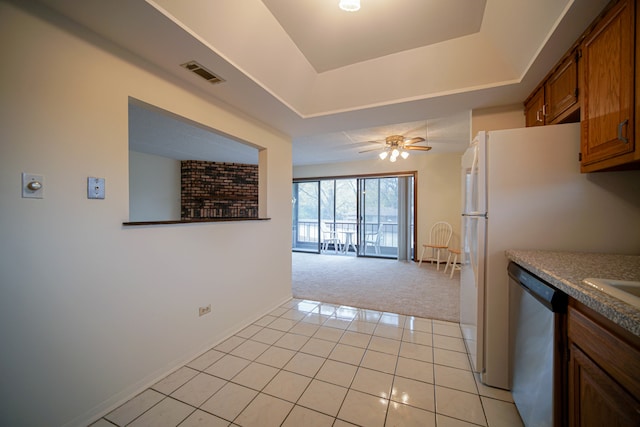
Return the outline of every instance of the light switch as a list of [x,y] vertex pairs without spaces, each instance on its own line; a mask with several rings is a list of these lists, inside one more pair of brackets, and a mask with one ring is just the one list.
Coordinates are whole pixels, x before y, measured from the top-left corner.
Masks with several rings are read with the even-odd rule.
[[105,179],[103,178],[88,177],[87,182],[87,195],[89,199],[105,199]]
[[42,199],[44,196],[44,175],[39,175],[27,173],[22,173],[22,198],[35,198]]

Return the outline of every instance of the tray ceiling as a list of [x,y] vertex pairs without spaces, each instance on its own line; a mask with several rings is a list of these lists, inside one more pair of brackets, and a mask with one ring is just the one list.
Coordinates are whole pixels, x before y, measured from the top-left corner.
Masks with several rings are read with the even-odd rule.
[[[461,126],[469,128],[469,110],[520,103],[606,4],[606,0],[363,0],[360,11],[353,13],[339,11],[336,0],[189,0],[83,0],[38,0],[66,16],[137,55],[203,94],[212,96],[292,137],[294,146],[294,162],[304,162],[304,141],[317,141],[338,134],[371,130],[371,134],[388,126],[430,120],[429,133],[439,134],[436,123],[447,123],[447,129],[455,129],[448,118],[465,117]],[[223,79],[223,83],[212,85],[179,66],[193,59]],[[357,159],[357,151],[341,147]],[[459,143],[468,143],[468,134]],[[458,129],[451,135],[463,135]],[[342,152],[335,157],[346,159]],[[443,141],[452,141],[444,134]]]

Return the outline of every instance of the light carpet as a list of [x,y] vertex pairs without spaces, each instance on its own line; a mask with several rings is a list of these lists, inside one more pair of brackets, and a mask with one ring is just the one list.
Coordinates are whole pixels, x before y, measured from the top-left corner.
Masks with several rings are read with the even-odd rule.
[[295,298],[315,300],[330,303],[449,321],[459,322],[459,271],[455,272],[452,279],[443,273],[444,264],[437,272],[435,264],[423,263],[419,268],[418,263],[376,258],[359,258],[352,256],[315,254],[292,252],[292,291]]

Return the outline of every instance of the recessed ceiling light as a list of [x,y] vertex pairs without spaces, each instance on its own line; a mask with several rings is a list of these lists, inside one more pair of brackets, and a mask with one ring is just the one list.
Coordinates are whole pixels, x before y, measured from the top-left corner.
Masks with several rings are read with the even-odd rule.
[[339,5],[340,9],[347,11],[352,12],[358,11],[360,8],[360,0],[340,0]]

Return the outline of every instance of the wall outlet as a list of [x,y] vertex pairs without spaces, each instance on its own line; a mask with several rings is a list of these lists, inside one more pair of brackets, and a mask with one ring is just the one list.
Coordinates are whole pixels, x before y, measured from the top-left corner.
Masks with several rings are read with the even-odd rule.
[[199,316],[202,316],[211,313],[211,304],[208,305],[204,307],[199,307]]

